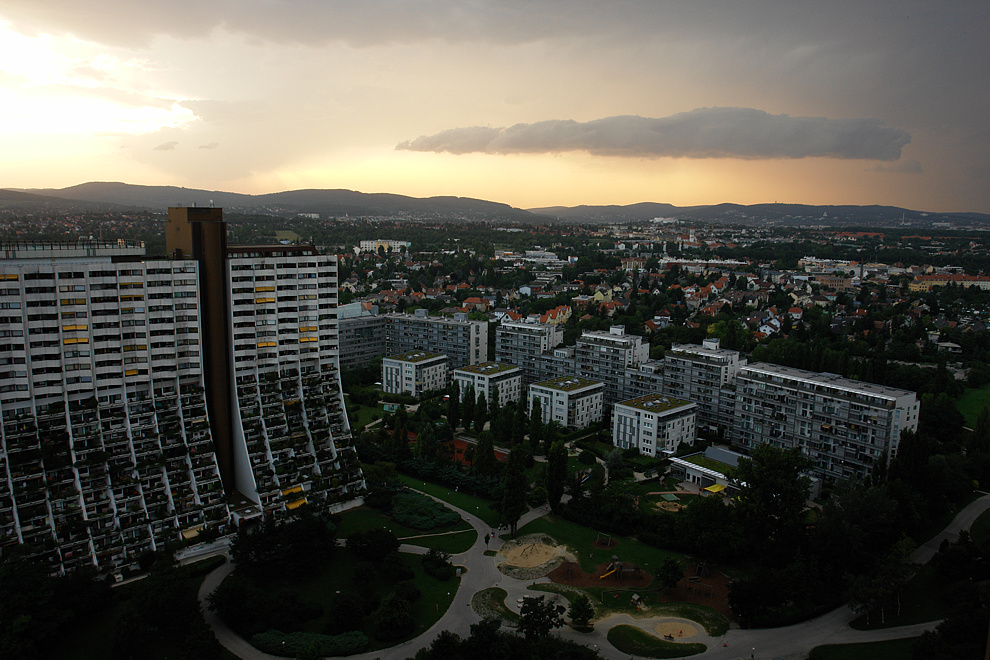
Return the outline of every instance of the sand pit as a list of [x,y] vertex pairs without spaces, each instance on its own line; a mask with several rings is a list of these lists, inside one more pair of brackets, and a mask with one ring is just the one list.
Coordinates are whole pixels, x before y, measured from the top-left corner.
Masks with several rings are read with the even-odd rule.
[[558,545],[551,537],[542,534],[526,535],[518,539],[506,541],[496,555],[496,565],[501,572],[507,575],[521,579],[531,579],[544,576],[563,563],[568,555],[565,546]]
[[668,635],[673,636],[675,641],[692,637],[698,634],[698,629],[692,625],[678,621],[662,621],[655,626],[655,632],[659,635],[664,636]]
[[654,505],[656,509],[664,511],[677,512],[684,508],[685,505],[679,503],[662,501],[657,503]]

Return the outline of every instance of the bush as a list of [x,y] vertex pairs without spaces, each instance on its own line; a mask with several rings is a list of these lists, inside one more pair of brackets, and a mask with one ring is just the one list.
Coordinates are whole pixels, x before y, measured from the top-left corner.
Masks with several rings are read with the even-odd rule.
[[395,595],[404,599],[411,603],[417,600],[422,595],[420,590],[413,582],[403,581],[396,585],[393,591]]
[[397,522],[408,527],[424,531],[453,525],[460,521],[460,516],[441,503],[426,496],[415,493],[399,493],[393,497],[392,518]]
[[357,531],[350,534],[347,538],[347,547],[359,556],[374,561],[381,561],[386,557],[399,549],[400,543],[391,531],[380,529],[373,529],[366,531]]
[[413,571],[406,564],[398,552],[394,552],[384,558],[379,567],[381,574],[392,582],[398,582],[404,580],[412,579],[414,575]]
[[375,637],[383,641],[390,641],[409,635],[416,627],[412,616],[412,607],[408,601],[392,593],[385,597],[377,610],[373,613],[372,618],[375,629]]
[[449,560],[450,555],[444,551],[439,549],[431,549],[427,554],[422,557],[421,562],[425,572],[440,581],[446,581],[454,577],[456,572]]
[[261,651],[272,655],[296,657],[306,653],[316,653],[318,657],[351,655],[363,651],[368,645],[368,637],[362,632],[352,631],[333,636],[302,632],[286,633],[274,630],[254,635],[250,640],[252,645]]
[[592,465],[597,462],[596,457],[593,453],[587,450],[582,450],[578,456],[578,461],[586,465]]

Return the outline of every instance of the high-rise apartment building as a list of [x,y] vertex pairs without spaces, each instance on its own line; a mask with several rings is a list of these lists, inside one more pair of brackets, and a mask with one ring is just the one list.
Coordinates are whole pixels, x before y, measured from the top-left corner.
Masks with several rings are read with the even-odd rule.
[[374,358],[384,356],[387,351],[386,333],[387,317],[378,314],[376,305],[370,309],[364,309],[364,303],[356,302],[338,307],[339,362],[342,372],[352,369],[362,369],[367,367]]
[[387,354],[391,355],[419,350],[446,354],[450,359],[450,367],[454,369],[464,366],[478,364],[488,360],[488,326],[487,321],[470,320],[467,313],[456,313],[453,318],[441,317],[430,317],[427,309],[416,309],[412,315],[400,313],[388,314],[386,328]]
[[553,350],[563,341],[564,328],[558,325],[529,321],[503,321],[496,330],[495,360],[500,363],[505,363],[520,367],[523,371],[523,382],[527,385],[562,374],[551,373],[548,366],[552,365]]
[[734,388],[735,378],[741,367],[747,363],[738,351],[721,349],[717,338],[704,341],[702,345],[675,344],[666,354],[663,361],[663,395],[692,401],[698,405],[698,426],[727,430],[733,423],[735,396]]
[[581,377],[597,380],[605,383],[604,402],[607,409],[623,398],[623,386],[626,370],[634,368],[649,358],[649,345],[643,337],[626,334],[624,326],[613,326],[607,331],[584,331],[577,341],[575,347],[575,361],[577,372]]
[[0,544],[23,544],[61,571],[89,564],[107,571],[136,562],[141,553],[211,526],[219,530],[241,500],[270,515],[308,502],[326,508],[353,499],[364,482],[350,442],[337,369],[336,302],[336,261],[304,246],[228,247],[220,209],[170,209],[166,238],[171,259],[146,259],[143,247],[129,243],[7,246],[0,264],[0,498]]
[[902,431],[917,430],[919,403],[915,392],[852,380],[832,374],[811,372],[767,363],[754,363],[741,368],[736,379],[735,420],[729,431],[729,439],[748,449],[765,442],[784,448],[799,447],[814,463],[814,472],[822,477],[844,478],[868,475],[875,461],[886,453],[891,458],[896,455]]

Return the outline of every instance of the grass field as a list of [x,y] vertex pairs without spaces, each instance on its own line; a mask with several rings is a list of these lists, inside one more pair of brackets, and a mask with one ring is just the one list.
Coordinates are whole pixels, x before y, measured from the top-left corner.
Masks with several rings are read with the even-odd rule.
[[[337,592],[371,591],[380,595],[386,595],[393,586],[376,574],[361,572],[361,559],[346,551],[336,552],[324,569],[301,580],[270,579],[261,586],[274,590],[284,588],[292,590],[304,598],[323,604],[324,614],[305,623],[304,628],[306,632],[322,633],[330,615],[328,605]],[[448,609],[459,585],[459,578],[441,582],[423,572],[419,556],[403,554],[402,559],[414,574],[413,582],[423,594],[413,604],[414,631],[408,637],[383,643],[373,638],[373,628],[368,621],[363,630],[371,640],[368,651],[389,647],[423,633],[435,623]]]
[[508,622],[513,623],[518,622],[520,615],[509,609],[505,602],[507,595],[506,591],[498,587],[491,587],[475,593],[472,599],[472,609],[482,617],[494,616]]
[[[385,529],[392,532],[403,543],[429,548],[440,548],[451,554],[457,554],[465,551],[473,545],[477,538],[477,534],[468,522],[462,520],[451,527],[424,532],[401,525],[382,512],[369,507],[359,507],[342,513],[337,530],[337,538],[345,538],[353,532],[377,529]],[[440,533],[446,533],[442,535],[429,536]]]
[[976,519],[971,527],[970,532],[972,540],[978,545],[984,544],[990,537],[990,510],[984,512]]
[[906,584],[901,595],[901,610],[899,616],[894,608],[888,607],[884,613],[883,623],[879,611],[871,612],[868,625],[865,615],[858,618],[850,624],[854,629],[866,630],[892,627],[934,621],[945,617],[947,613],[947,606],[938,595],[942,586],[938,579],[932,566],[929,564],[922,567]]
[[707,648],[704,644],[696,643],[679,643],[666,641],[639,628],[627,625],[619,625],[610,629],[607,635],[607,640],[621,652],[636,656],[651,658],[675,658],[686,657],[705,652]]
[[544,533],[572,549],[579,560],[582,570],[592,572],[598,564],[610,562],[612,555],[618,555],[623,562],[628,562],[638,565],[648,572],[658,568],[666,557],[672,557],[679,561],[683,559],[682,555],[652,547],[628,538],[613,535],[612,539],[618,543],[609,548],[595,548],[594,544],[598,535],[596,531],[570,522],[556,516],[548,515],[537,519],[517,530],[517,536],[535,533]]
[[865,658],[872,660],[908,660],[912,657],[911,648],[913,644],[918,638],[905,638],[901,639],[877,642],[837,645],[826,645],[815,647],[808,656],[809,660],[861,660]]
[[479,497],[462,492],[458,492],[451,488],[446,486],[425,481],[404,475],[399,475],[400,481],[410,488],[433,496],[469,513],[474,514],[490,526],[497,527],[499,523],[499,514],[490,508],[492,501],[486,498]]
[[985,385],[984,387],[976,389],[972,388],[967,388],[963,394],[955,403],[956,407],[963,415],[966,421],[966,426],[970,428],[975,428],[976,422],[983,407],[990,407],[990,385]]

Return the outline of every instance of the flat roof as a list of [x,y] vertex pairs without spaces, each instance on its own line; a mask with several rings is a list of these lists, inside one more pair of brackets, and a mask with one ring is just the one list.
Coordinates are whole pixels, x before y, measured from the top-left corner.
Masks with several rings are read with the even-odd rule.
[[602,381],[593,380],[576,376],[563,376],[540,382],[533,385],[568,392],[599,384],[603,385]]
[[490,361],[475,365],[471,365],[458,368],[454,372],[465,372],[486,375],[493,375],[514,370],[522,370],[518,367],[513,365],[500,363]]
[[412,363],[416,363],[437,358],[446,357],[446,355],[442,354],[424,351],[418,351],[414,350],[401,354],[393,356],[389,356],[388,359]]
[[888,398],[898,398],[916,393],[912,391],[883,385],[849,379],[836,374],[824,372],[815,372],[764,362],[743,365],[741,369],[745,371],[786,377],[869,395]]
[[621,405],[655,413],[659,413],[687,406],[695,406],[696,404],[688,401],[664,396],[660,394],[651,394],[625,401],[620,402],[616,405]]

